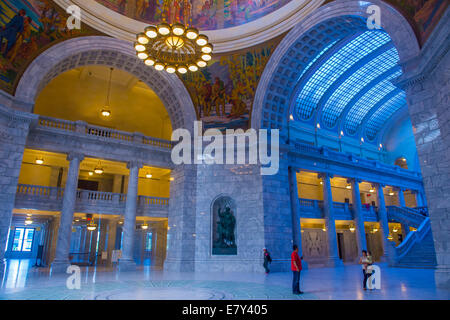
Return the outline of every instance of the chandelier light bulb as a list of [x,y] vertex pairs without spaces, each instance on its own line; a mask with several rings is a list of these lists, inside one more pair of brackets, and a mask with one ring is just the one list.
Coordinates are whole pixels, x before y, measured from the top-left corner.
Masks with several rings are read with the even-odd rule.
[[197,66],[202,68],[207,66],[207,63],[205,61],[201,60],[197,61]]
[[135,45],[135,50],[139,52],[141,52],[145,51],[146,48],[143,44],[137,43]]
[[179,36],[184,34],[185,30],[185,29],[184,25],[180,24],[181,23],[177,23],[172,26],[172,30],[173,34],[177,35]]
[[211,44],[208,44],[204,46],[201,49],[201,50],[203,53],[207,53],[208,54],[212,52],[213,48]]
[[140,52],[139,54],[138,52],[138,58],[142,60],[144,60],[148,58],[148,54],[144,52]]
[[206,61],[210,61],[212,58],[210,54],[203,54],[202,57],[203,60]]
[[180,74],[184,74],[187,73],[188,70],[186,66],[179,66],[177,70]]
[[153,26],[149,26],[145,29],[145,33],[148,38],[152,39],[156,38],[158,34],[157,29],[157,28]]
[[156,70],[160,71],[164,70],[164,64],[163,64],[159,62],[156,62],[154,66]]
[[155,63],[155,61],[151,58],[149,58],[145,60],[145,64],[149,66],[153,66]]
[[143,45],[148,44],[150,40],[149,39],[146,35],[147,34],[141,33],[137,35],[137,39],[138,43],[143,44]]
[[186,31],[186,37],[191,40],[195,40],[198,37],[199,33],[197,29],[193,28],[188,28]]
[[164,36],[169,34],[170,32],[170,26],[166,23],[160,23],[162,24],[158,25],[157,29],[159,34],[163,35]]
[[198,37],[196,41],[197,45],[202,46],[206,45],[208,43],[208,39],[205,35],[202,35],[198,36]]
[[173,73],[177,70],[176,69],[174,66],[168,65],[169,66],[165,66],[167,67],[165,68],[168,73]]
[[104,107],[106,108],[102,109],[101,114],[103,117],[109,117],[111,116],[111,112],[109,111],[108,107]]
[[198,71],[198,66],[193,64],[190,64],[192,65],[188,65],[190,66],[188,67],[191,72],[195,72]]

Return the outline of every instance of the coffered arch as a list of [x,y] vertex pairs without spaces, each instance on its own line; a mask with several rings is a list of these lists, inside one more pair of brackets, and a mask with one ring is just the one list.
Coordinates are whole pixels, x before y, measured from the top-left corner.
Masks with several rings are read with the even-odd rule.
[[[256,92],[252,116],[252,128],[280,128],[286,138],[286,129],[299,86],[305,85],[307,77],[306,73],[315,73],[323,62],[352,41],[365,40],[363,35],[367,30],[367,7],[376,3],[381,9],[381,32],[387,35],[384,40],[381,34],[374,37],[373,42],[378,44],[374,47],[374,52],[363,62],[367,64],[376,59],[390,58],[397,53],[399,64],[417,55],[420,50],[417,39],[413,30],[405,18],[391,6],[382,1],[365,2],[350,0],[337,0],[323,6],[314,12],[291,30],[281,42],[271,57],[265,69]],[[387,77],[402,69],[400,67],[391,70],[392,66],[388,66],[380,75]],[[327,98],[337,98],[332,95],[338,88],[337,84],[334,89],[327,92]],[[309,114],[305,119],[315,125],[316,118]],[[343,110],[347,117],[350,107],[344,106]],[[327,99],[323,99],[320,105],[327,106]],[[341,76],[348,78],[344,70]],[[315,103],[310,109],[318,108]],[[374,118],[379,115],[371,114]],[[365,65],[359,65],[360,69]]]
[[90,36],[71,39],[60,43],[46,50],[34,60],[26,70],[19,83],[15,95],[15,99],[23,103],[34,104],[35,99],[42,90],[52,79],[65,72],[78,67],[92,65],[99,65],[117,68],[128,72],[143,82],[155,92],[164,104],[170,117],[173,129],[184,128],[191,130],[196,119],[195,109],[189,94],[179,78],[175,75],[171,75],[165,72],[160,72],[146,66],[135,55],[135,50],[130,42],[102,36]]

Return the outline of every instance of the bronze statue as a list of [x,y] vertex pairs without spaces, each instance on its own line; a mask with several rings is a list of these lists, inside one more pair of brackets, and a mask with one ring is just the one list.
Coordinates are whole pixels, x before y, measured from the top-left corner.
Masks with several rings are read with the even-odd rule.
[[216,241],[216,246],[220,248],[236,248],[235,239],[235,235],[234,231],[236,223],[236,220],[229,206],[227,206],[225,210],[222,211],[219,207],[218,212],[219,220],[217,223],[217,231],[218,237]]

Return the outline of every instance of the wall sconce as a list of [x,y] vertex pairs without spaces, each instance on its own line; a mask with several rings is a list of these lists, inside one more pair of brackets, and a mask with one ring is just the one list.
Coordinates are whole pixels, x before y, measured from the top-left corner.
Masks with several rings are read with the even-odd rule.
[[147,180],[148,179],[152,178],[152,174],[151,173],[147,173],[146,176]]
[[141,225],[141,229],[146,230],[148,229],[149,225],[148,224],[144,222],[145,223]]
[[352,233],[355,232],[355,226],[353,225],[352,224],[349,228],[349,229]]
[[39,165],[41,165],[45,162],[44,161],[42,157],[38,157],[37,159],[36,157],[35,163]]

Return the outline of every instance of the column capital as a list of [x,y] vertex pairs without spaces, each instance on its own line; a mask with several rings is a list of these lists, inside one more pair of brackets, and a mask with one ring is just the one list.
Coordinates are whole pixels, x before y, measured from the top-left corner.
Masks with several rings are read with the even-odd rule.
[[137,168],[139,169],[143,167],[143,163],[138,161],[131,161],[127,162],[127,168],[129,169],[133,168]]
[[318,173],[318,178],[320,179],[324,179],[328,177],[328,178],[332,179],[334,176],[335,175],[325,172],[321,172],[323,173]]
[[75,152],[71,152],[67,154],[67,160],[69,161],[73,161],[71,160],[77,159],[81,162],[83,159],[84,161],[84,155],[81,153]]
[[358,178],[348,178],[347,181],[347,183],[361,183],[362,181],[362,179]]
[[385,184],[381,183],[376,183],[376,186],[380,188],[384,188],[387,186]]

